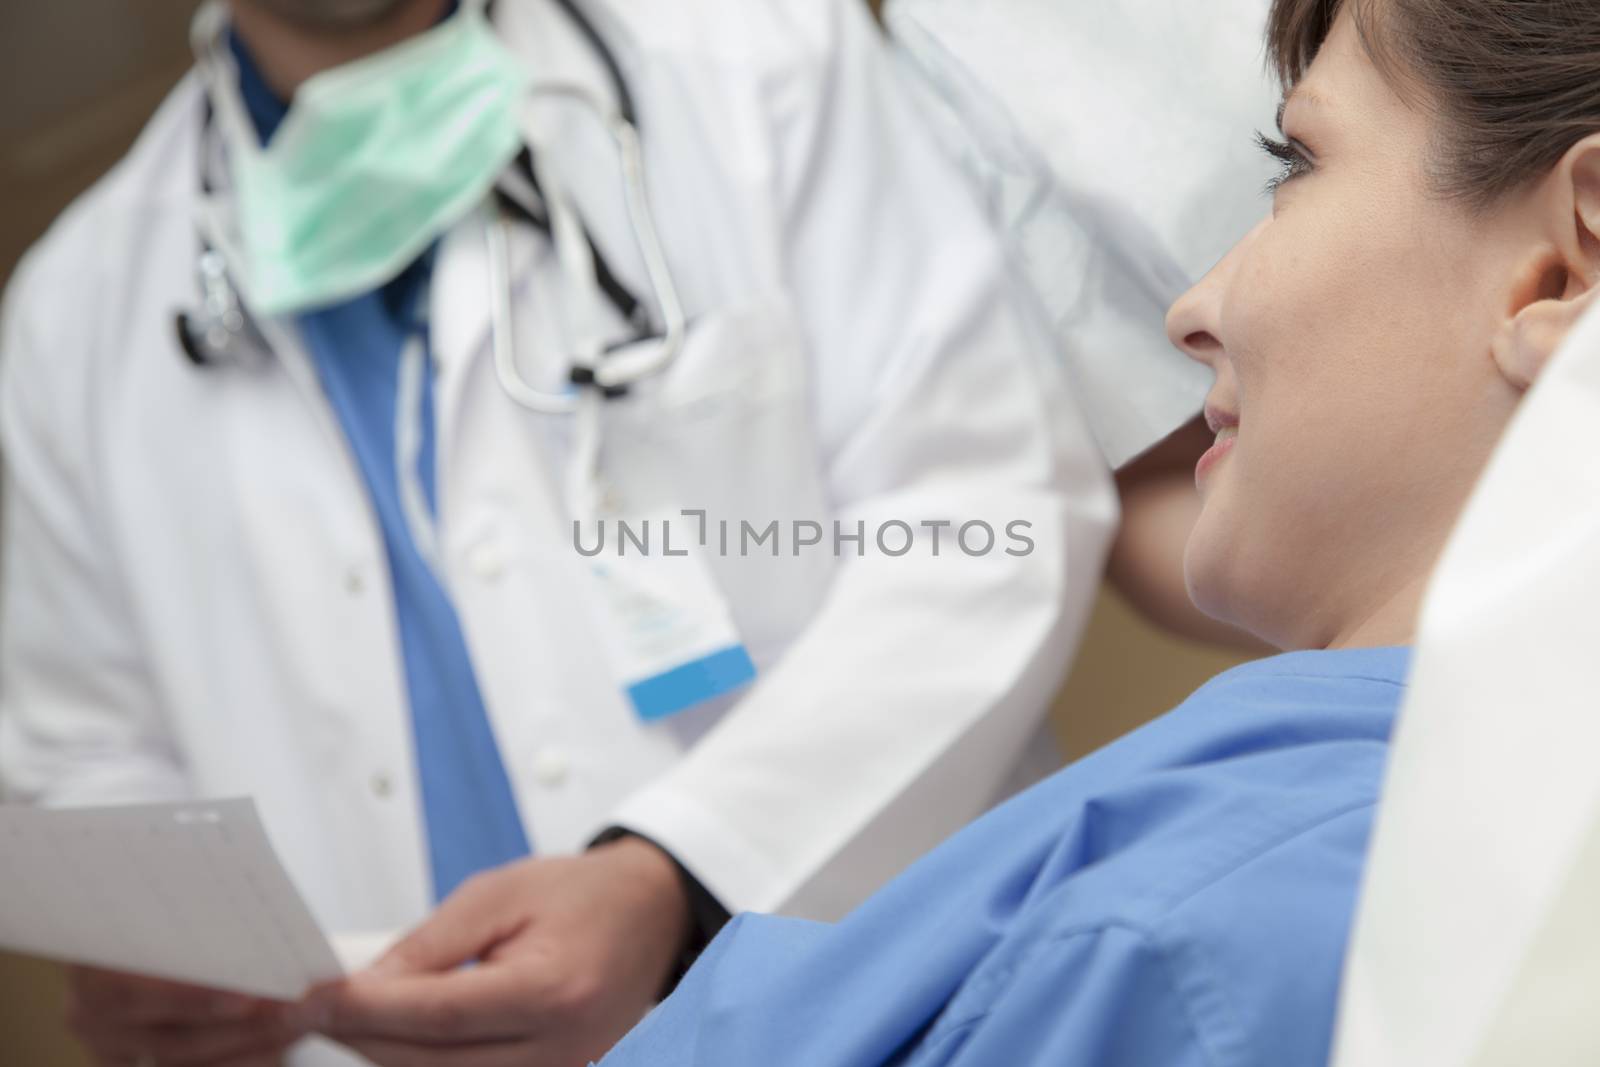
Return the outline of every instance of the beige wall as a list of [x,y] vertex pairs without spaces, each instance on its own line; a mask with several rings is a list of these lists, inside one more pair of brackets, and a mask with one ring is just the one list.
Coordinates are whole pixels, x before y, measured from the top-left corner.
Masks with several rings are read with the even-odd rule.
[[[96,0],[0,3],[0,41],[10,44],[0,64],[0,283],[8,276],[15,260],[65,204],[123,152],[150,111],[187,65],[184,28],[194,0],[150,0],[125,6]],[[1057,721],[1066,751],[1081,755],[1170,706],[1231,659],[1154,634],[1112,596],[1102,598],[1078,664],[1057,708]],[[62,992],[59,968],[0,953],[0,1065],[7,1067],[75,1067],[84,1061],[62,1034],[59,1022]],[[0,892],[4,891],[4,857],[0,857]]]
[[[109,4],[101,0],[46,0],[0,3],[0,285],[8,278],[16,260],[63,206],[108,167],[129,145],[142,123],[186,66],[185,27],[195,0],[145,0],[131,4]],[[0,1064],[4,1067],[77,1067],[86,1061],[60,1030],[62,986],[58,967],[0,953]],[[0,856],[0,892],[4,892],[5,857]]]
[[1102,592],[1073,670],[1057,700],[1053,715],[1056,730],[1068,759],[1081,757],[1177,705],[1204,681],[1247,658],[1242,654],[1185,641],[1152,626],[1108,588]]
[[187,66],[186,24],[196,0],[145,0],[127,5],[99,0],[0,3],[0,284],[8,275],[15,260],[65,204],[123,152],[154,107]]
[[59,968],[53,965],[0,953],[0,1063],[10,1067],[86,1067],[88,1061],[64,1032],[60,1023],[64,992]]

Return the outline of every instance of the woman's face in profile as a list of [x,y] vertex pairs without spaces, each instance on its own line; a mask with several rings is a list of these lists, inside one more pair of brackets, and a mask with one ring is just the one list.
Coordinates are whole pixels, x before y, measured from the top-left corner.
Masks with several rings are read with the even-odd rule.
[[1525,224],[1515,207],[1478,214],[1438,194],[1429,170],[1437,131],[1425,99],[1403,100],[1367,55],[1354,22],[1344,14],[1283,110],[1281,143],[1268,146],[1284,167],[1269,216],[1169,312],[1168,327],[1174,342],[1217,373],[1207,409],[1222,438],[1196,472],[1204,508],[1185,555],[1189,592],[1202,609],[1287,649],[1341,644],[1363,617],[1423,579],[1517,400],[1489,355],[1495,330],[1506,316]]

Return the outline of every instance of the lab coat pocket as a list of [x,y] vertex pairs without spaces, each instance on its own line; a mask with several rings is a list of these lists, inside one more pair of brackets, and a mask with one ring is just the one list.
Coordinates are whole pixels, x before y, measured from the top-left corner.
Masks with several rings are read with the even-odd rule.
[[607,406],[601,458],[605,491],[622,512],[674,515],[673,542],[690,542],[704,553],[712,574],[726,596],[739,631],[759,666],[789,641],[814,611],[833,568],[827,541],[796,550],[794,530],[828,529],[829,516],[806,367],[804,341],[791,308],[777,301],[699,316],[691,322],[685,348],[660,376],[639,385],[631,396]]

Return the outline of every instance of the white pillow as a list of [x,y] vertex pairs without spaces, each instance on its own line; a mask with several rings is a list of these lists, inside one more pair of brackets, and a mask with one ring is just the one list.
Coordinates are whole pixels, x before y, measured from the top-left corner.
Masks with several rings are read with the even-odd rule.
[[1261,192],[1272,166],[1252,144],[1253,131],[1272,128],[1278,94],[1264,68],[1265,0],[891,0],[884,15],[907,71],[929,106],[930,121],[973,178],[1014,247],[1021,268],[1038,296],[1078,386],[1080,400],[1109,462],[1118,467],[1197,414],[1211,374],[1178,354],[1164,338],[1166,308],[1258,221],[1269,207]]
[[1600,658],[1596,654],[1596,605],[1600,600],[1600,461],[1593,444],[1600,418],[1600,315],[1589,311],[1523,400],[1442,555],[1424,602],[1408,694],[1397,728],[1347,968],[1336,1051],[1338,1067],[1592,1067],[1600,1057],[1600,737]]

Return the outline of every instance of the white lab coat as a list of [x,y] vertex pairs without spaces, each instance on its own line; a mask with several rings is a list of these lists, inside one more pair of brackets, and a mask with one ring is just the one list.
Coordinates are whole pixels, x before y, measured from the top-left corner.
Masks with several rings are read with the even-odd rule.
[[[836,916],[1014,785],[1022,758],[1049,762],[1040,727],[1095,588],[1115,506],[1104,464],[1062,383],[1041,327],[1011,293],[999,246],[972,195],[896,93],[875,33],[856,0],[616,0],[587,6],[620,59],[639,107],[651,196],[693,326],[683,357],[608,416],[602,465],[620,497],[738,517],[880,522],[975,518],[1031,521],[1032,554],[928,555],[925,535],[911,556],[713,558],[710,563],[761,675],[744,696],[652,726],[639,722],[603,664],[561,488],[571,421],[530,414],[507,399],[492,371],[483,230],[471,220],[446,236],[431,291],[437,391],[440,556],[525,824],[539,853],[572,852],[610,823],[631,827],[670,848],[728,907]],[[430,906],[408,710],[383,546],[356,467],[290,322],[267,323],[277,350],[254,366],[194,368],[174,344],[173,313],[194,306],[200,89],[192,77],[176,88],[125,161],[67,213],[21,267],[6,300],[0,367],[0,433],[6,459],[3,617],[0,621],[0,772],[10,799],[64,805],[249,793],[319,921],[335,931],[400,929]],[[608,258],[635,292],[649,292],[625,216],[614,150],[583,114],[541,131],[543,148]],[[523,231],[512,249],[519,349],[546,374],[557,367],[563,282],[545,243]],[[577,79],[609,94],[597,60],[553,3],[501,4],[502,31],[541,77]]]

